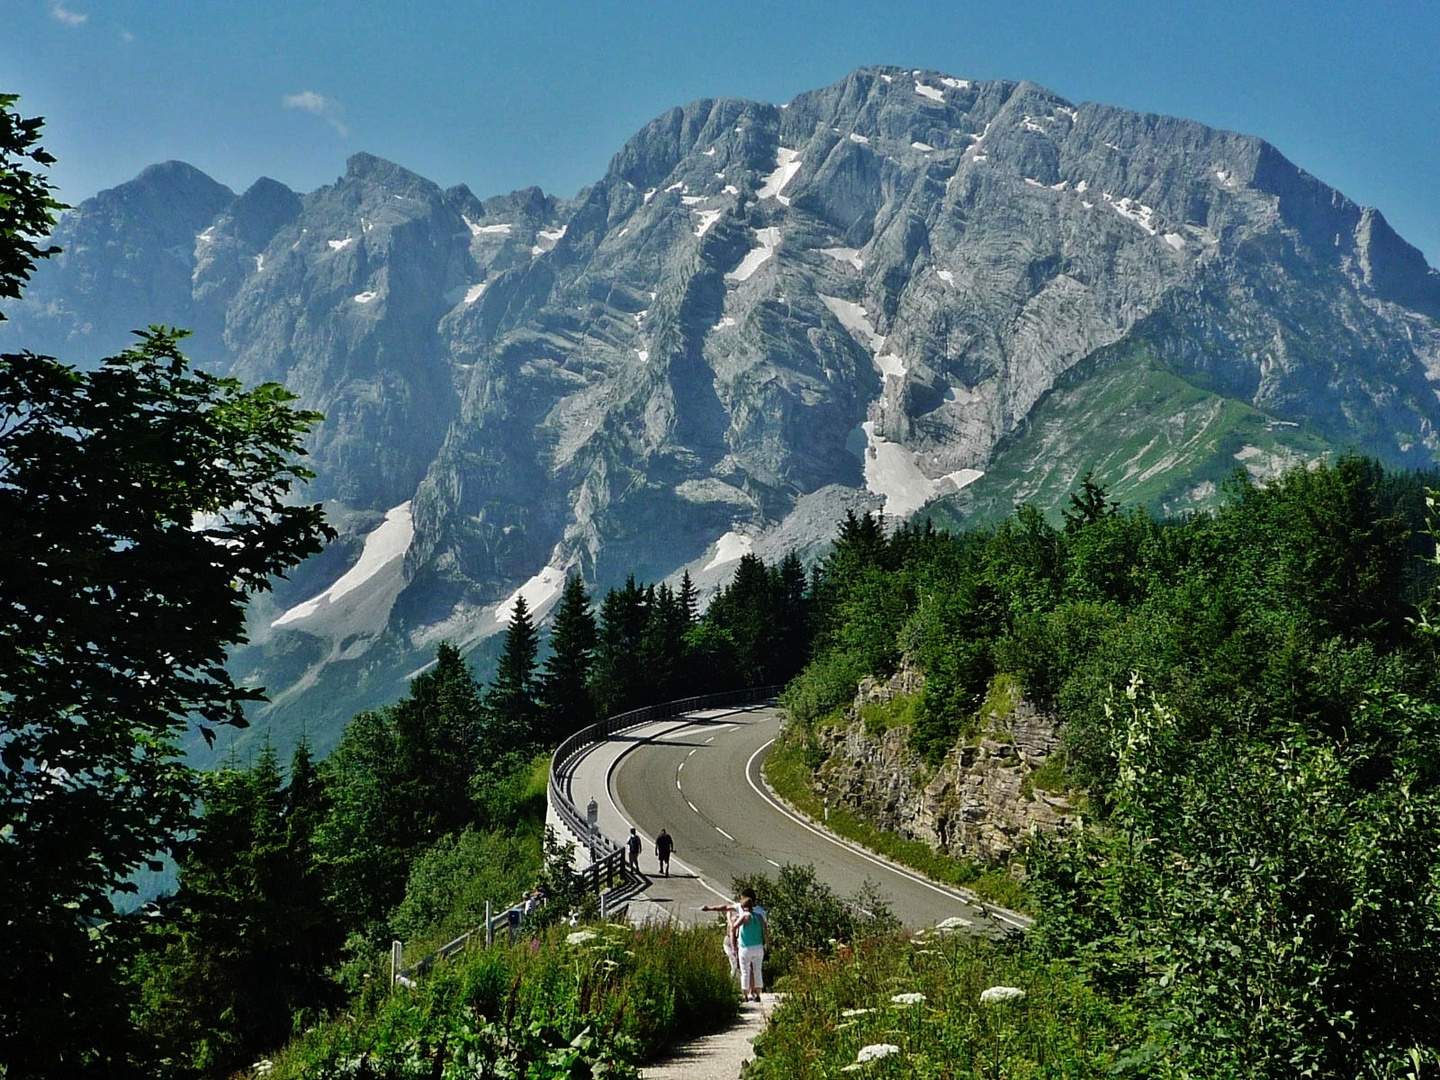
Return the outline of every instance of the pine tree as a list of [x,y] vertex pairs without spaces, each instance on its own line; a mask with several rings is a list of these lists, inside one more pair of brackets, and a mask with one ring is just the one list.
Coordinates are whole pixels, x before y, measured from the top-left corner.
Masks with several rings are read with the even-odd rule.
[[678,596],[679,606],[685,622],[687,626],[693,626],[699,617],[698,604],[698,595],[688,570],[683,573]]
[[529,746],[541,739],[537,676],[538,636],[523,595],[517,595],[494,679],[486,696],[486,706],[492,727],[492,738],[498,734],[511,747]]
[[631,575],[622,589],[610,589],[601,605],[597,654],[591,680],[592,694],[600,716],[605,717],[636,707],[644,702],[646,681],[641,660],[641,644],[648,617],[649,590],[638,586]]
[[587,590],[578,574],[572,574],[567,579],[555,617],[550,640],[551,653],[544,662],[540,693],[544,714],[544,728],[551,745],[556,745],[569,735],[595,721],[595,710],[589,687],[590,675],[595,662],[598,633]]

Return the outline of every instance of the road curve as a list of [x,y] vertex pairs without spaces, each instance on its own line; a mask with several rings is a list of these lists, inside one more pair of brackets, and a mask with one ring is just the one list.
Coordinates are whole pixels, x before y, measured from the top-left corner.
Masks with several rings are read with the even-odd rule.
[[[845,896],[853,894],[867,878],[877,883],[906,928],[919,929],[953,917],[964,919],[981,931],[993,925],[958,892],[930,882],[868,853],[859,852],[789,811],[770,796],[759,776],[765,753],[779,731],[780,711],[768,707],[688,722],[680,717],[647,739],[630,744],[608,770],[608,792],[621,816],[652,838],[663,826],[675,839],[677,873],[694,878],[712,894],[728,892],[733,877],[755,873],[774,874],[785,863],[812,864],[819,878]],[[679,901],[712,900],[676,880],[653,879],[650,891],[673,891]],[[641,868],[650,873],[655,866],[648,842]]]

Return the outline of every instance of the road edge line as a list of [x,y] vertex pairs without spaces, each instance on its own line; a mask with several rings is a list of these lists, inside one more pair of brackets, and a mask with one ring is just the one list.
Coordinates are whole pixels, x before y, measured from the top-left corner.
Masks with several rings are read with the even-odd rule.
[[758,786],[752,774],[752,767],[756,758],[777,740],[772,739],[757,749],[747,761],[745,769],[746,778],[753,790],[780,812],[798,824],[819,836],[905,878],[981,910],[982,915],[988,914],[998,922],[1008,923],[1012,929],[1026,930],[1034,922],[1028,917],[983,900],[976,895],[959,887],[933,881],[921,873],[882,854],[834,833],[795,807],[775,791],[764,776],[763,769],[757,770],[760,782]]

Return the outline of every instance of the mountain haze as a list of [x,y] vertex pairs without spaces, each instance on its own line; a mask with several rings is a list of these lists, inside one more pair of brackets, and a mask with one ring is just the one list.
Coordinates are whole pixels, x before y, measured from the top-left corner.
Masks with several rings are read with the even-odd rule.
[[1053,509],[1089,467],[1115,496],[1175,512],[1207,506],[1237,466],[1257,476],[1352,447],[1396,466],[1433,466],[1440,418],[1440,275],[1372,209],[1358,206],[1255,138],[1093,103],[1072,104],[1038,86],[876,66],[779,106],[723,98],[672,109],[632,137],[593,186],[568,201],[531,189],[482,201],[463,186],[445,190],[397,165],[358,153],[333,185],[302,195],[264,178],[239,196],[182,163],[158,165],[66,214],[54,239],[65,251],[44,266],[0,333],[0,342],[87,363],[122,347],[131,328],[157,321],[193,327],[192,354],[205,365],[249,380],[281,380],[328,417],[313,438],[314,498],[327,499],[343,538],[255,610],[251,644],[233,662],[271,690],[274,704],[255,718],[285,742],[305,723],[323,750],[355,707],[390,698],[444,637],[483,651],[503,624],[515,589],[544,611],[572,569],[599,585],[691,572],[707,588],[725,579],[743,552],[817,551],[847,508],[975,522],[1006,513],[1023,498]]

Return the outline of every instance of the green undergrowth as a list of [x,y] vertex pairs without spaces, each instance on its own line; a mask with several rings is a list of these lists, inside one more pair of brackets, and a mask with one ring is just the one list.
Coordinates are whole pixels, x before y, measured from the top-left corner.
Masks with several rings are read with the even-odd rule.
[[820,764],[814,760],[816,748],[797,725],[790,724],[772,747],[764,762],[764,776],[775,791],[795,807],[813,819],[824,822],[831,831],[939,882],[968,889],[984,900],[1015,910],[1026,910],[1026,900],[1022,886],[1001,869],[979,867],[970,860],[958,860],[936,851],[923,841],[907,840],[864,821],[846,809],[830,808],[827,818],[823,803],[815,794],[811,785],[814,769]]
[[[814,957],[804,961],[788,983],[788,995],[756,1042],[757,1058],[746,1070],[746,1080],[808,1080],[857,1073],[868,1078],[991,1077],[1098,1077],[1123,1072],[1133,1048],[1146,1045],[1143,1021],[1127,1004],[1105,998],[1071,967],[1042,961],[1022,945],[987,941],[960,935],[871,940],[826,958]],[[1006,1000],[981,1003],[981,994],[994,986],[1024,991]]]
[[357,1000],[350,1015],[313,1027],[272,1059],[258,1062],[243,1076],[268,1080],[330,1080],[357,1077],[385,1080],[420,1077],[444,1080],[484,1076],[544,1079],[585,1076],[636,1077],[638,1066],[672,1043],[724,1029],[738,1014],[737,997],[716,929],[604,924],[578,929],[563,926],[487,949],[477,946],[438,966],[412,988],[377,989]]
[[887,701],[865,703],[860,710],[860,717],[867,735],[874,738],[893,728],[911,726],[916,719],[921,705],[921,699],[915,695],[899,695]]

